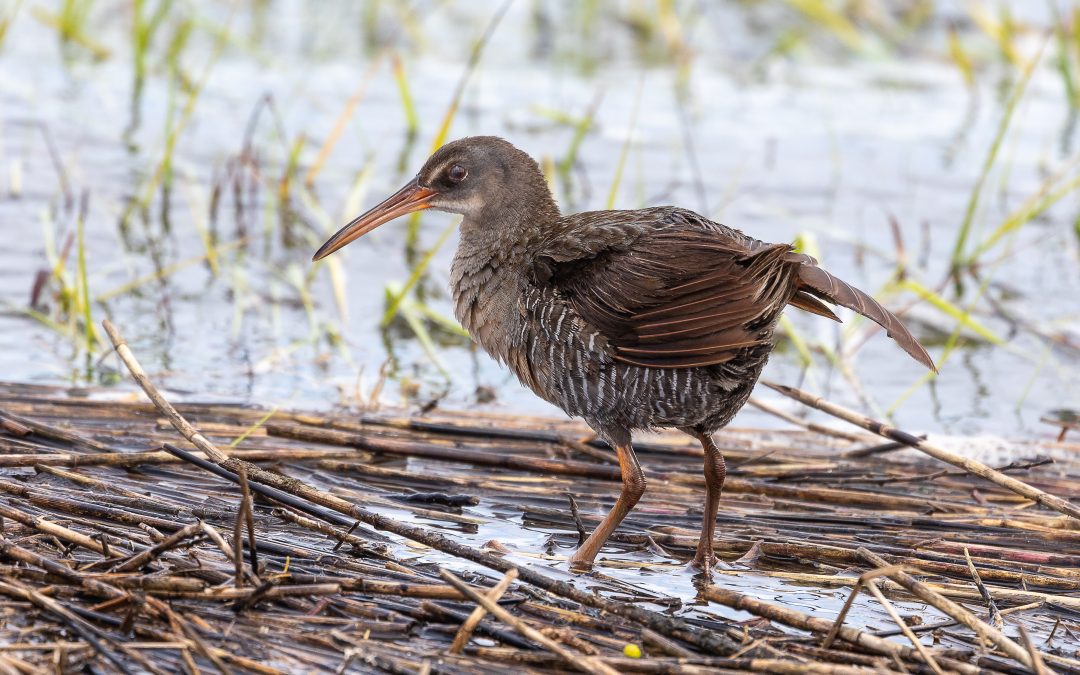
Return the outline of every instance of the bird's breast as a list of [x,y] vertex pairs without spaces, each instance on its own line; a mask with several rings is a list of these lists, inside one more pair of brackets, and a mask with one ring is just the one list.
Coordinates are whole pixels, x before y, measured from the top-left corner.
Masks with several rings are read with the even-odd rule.
[[515,345],[515,336],[520,336],[523,319],[519,308],[524,284],[522,276],[514,273],[498,260],[484,259],[462,254],[460,248],[452,264],[450,283],[456,317],[462,326],[481,347],[500,362],[506,363]]

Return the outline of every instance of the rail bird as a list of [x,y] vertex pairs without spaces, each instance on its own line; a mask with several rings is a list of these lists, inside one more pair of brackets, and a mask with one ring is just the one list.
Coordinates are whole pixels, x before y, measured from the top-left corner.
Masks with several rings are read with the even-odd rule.
[[849,308],[882,326],[903,350],[926,368],[935,369],[929,354],[897,318],[866,293],[829,274],[812,258],[783,243],[767,243],[680,207],[664,206],[631,210],[605,210],[562,215],[537,162],[501,137],[479,136],[452,141],[437,150],[403,188],[339,230],[313,256],[318,261],[388,221],[427,208],[461,214],[460,241],[451,266],[450,282],[456,317],[477,343],[541,398],[580,418],[615,449],[623,484],[616,504],[570,559],[573,569],[588,569],[607,539],[644,493],[647,482],[631,445],[633,431],[674,427],[696,438],[703,448],[706,492],[702,530],[692,564],[708,572],[715,561],[712,536],[727,468],[712,435],[728,423],[748,399],[775,343],[775,326],[787,305],[838,321],[829,304]]

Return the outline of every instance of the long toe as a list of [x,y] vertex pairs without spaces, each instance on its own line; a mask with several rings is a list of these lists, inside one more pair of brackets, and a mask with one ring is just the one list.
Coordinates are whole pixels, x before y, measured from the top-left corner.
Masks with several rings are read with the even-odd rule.
[[589,571],[593,568],[594,558],[583,554],[582,549],[579,549],[568,559],[569,567],[572,571]]
[[687,565],[688,569],[694,572],[694,585],[708,585],[712,583],[713,573],[712,564],[705,564],[704,559],[700,559],[696,556]]
[[691,563],[693,567],[705,571],[709,570],[718,562],[718,558],[714,553],[711,545],[704,547],[699,545],[696,553]]
[[715,556],[704,556],[700,557],[697,556],[689,563],[695,568],[703,570],[709,570],[716,564],[717,560]]

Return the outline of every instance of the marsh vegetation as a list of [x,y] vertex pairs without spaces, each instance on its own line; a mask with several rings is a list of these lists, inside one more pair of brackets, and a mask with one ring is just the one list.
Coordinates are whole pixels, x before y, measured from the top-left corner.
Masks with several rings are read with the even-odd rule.
[[943,368],[935,378],[905,364],[865,321],[837,326],[792,316],[768,373],[912,426],[954,432],[1050,433],[1038,419],[1080,401],[1080,210],[1075,121],[1080,98],[1080,9],[1069,2],[799,1],[566,3],[330,2],[318,6],[275,0],[226,3],[78,0],[31,4],[14,0],[0,8],[0,230],[0,344],[6,379],[105,385],[117,379],[117,366],[94,326],[104,316],[123,321],[129,337],[169,387],[279,404],[370,405],[373,393],[426,410],[436,404],[540,411],[542,405],[472,347],[450,312],[444,288],[455,223],[445,214],[428,214],[390,226],[343,255],[312,266],[309,255],[327,235],[403,179],[444,139],[479,133],[505,135],[540,159],[564,210],[677,203],[772,241],[792,241],[906,316]]

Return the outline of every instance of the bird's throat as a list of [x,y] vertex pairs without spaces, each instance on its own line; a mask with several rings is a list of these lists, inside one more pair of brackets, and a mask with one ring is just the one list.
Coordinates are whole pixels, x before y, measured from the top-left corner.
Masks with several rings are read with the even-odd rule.
[[450,285],[457,319],[477,343],[496,359],[505,363],[509,351],[520,337],[523,319],[520,301],[530,281],[532,262],[543,225],[510,218],[500,221],[472,219],[466,217],[460,228],[460,241],[451,266]]

